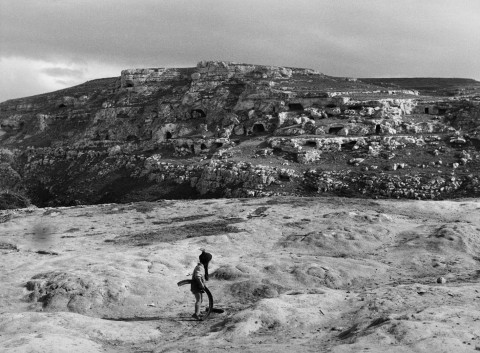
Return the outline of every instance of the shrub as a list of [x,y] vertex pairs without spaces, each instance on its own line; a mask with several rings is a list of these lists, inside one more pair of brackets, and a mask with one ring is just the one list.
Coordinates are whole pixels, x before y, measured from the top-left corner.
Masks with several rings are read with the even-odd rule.
[[12,168],[8,163],[1,163],[0,161],[0,188],[10,188],[14,187],[20,183],[21,179],[21,178],[17,171]]
[[14,154],[11,150],[3,148],[0,148],[0,162],[8,163],[12,163],[14,160]]
[[30,206],[30,200],[24,195],[22,193],[8,190],[0,190],[0,210],[20,208],[24,208]]

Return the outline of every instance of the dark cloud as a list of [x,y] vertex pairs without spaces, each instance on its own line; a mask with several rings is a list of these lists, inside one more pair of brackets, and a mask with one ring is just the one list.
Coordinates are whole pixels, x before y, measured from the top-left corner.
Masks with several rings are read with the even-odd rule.
[[[2,7],[1,43],[3,55],[19,55],[47,60],[66,58],[70,60],[92,60],[111,61],[128,65],[161,64],[190,64],[204,58],[250,61],[254,59],[266,63],[311,64],[317,63],[313,54],[319,46],[331,54],[345,54],[340,57],[331,57],[331,61],[347,63],[380,53],[379,59],[395,58],[397,52],[407,53],[411,60],[417,60],[429,50],[436,52],[443,43],[455,47],[459,44],[454,37],[465,35],[462,31],[468,24],[468,16],[472,20],[480,20],[480,5],[474,0],[455,3],[450,1],[404,1],[386,2],[382,0],[350,1],[247,1],[237,2],[204,0],[200,1],[116,0],[94,0],[49,2],[26,0],[3,0]],[[420,43],[425,46],[422,51],[417,48]],[[442,3],[451,5],[442,10]],[[372,73],[379,66],[372,65]],[[473,10],[479,10],[473,17]],[[457,14],[451,12],[457,8]]]
[[480,19],[480,0],[399,0],[395,1],[375,0],[352,1],[348,0],[244,0],[240,1],[208,0],[197,1],[187,0],[68,0],[56,1],[18,0],[1,0],[0,5],[0,45],[2,57],[21,57],[49,62],[73,63],[78,66],[87,66],[93,61],[108,65],[124,67],[192,66],[201,60],[224,60],[262,64],[309,67],[334,75],[363,76],[455,76],[480,78],[477,59],[480,55],[480,46],[476,44]]

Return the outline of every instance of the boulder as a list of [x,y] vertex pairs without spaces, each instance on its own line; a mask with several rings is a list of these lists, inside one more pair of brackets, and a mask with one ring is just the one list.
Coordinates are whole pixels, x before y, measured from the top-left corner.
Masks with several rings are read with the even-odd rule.
[[317,150],[313,150],[311,149],[309,150],[308,150],[297,153],[297,159],[298,163],[305,164],[311,163],[316,161],[319,160],[321,156],[321,152]]

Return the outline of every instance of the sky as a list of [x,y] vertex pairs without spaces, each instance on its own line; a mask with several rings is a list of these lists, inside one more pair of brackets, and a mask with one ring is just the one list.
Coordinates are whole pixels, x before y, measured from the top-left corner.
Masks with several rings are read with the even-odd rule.
[[329,75],[357,77],[459,77],[480,79],[480,0],[129,0],[0,0],[0,101],[53,91],[79,84],[91,79],[118,76],[122,69],[153,67],[190,67],[202,60],[218,60],[267,65],[312,68]]

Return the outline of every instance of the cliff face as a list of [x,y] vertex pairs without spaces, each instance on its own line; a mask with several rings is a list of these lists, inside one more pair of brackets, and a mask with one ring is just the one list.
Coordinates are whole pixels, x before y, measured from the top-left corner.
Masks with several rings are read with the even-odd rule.
[[[330,193],[384,197],[433,198],[478,195],[478,159],[476,135],[480,129],[478,122],[479,106],[475,95],[449,98],[423,96],[409,87],[380,87],[353,79],[326,76],[313,70],[218,62],[201,62],[194,68],[135,69],[122,71],[121,77],[96,80],[71,88],[37,96],[7,101],[0,104],[0,189],[23,190],[39,205],[89,203],[167,198],[212,197],[216,196],[243,197],[286,194],[305,195]],[[446,182],[429,182],[437,176]]]

